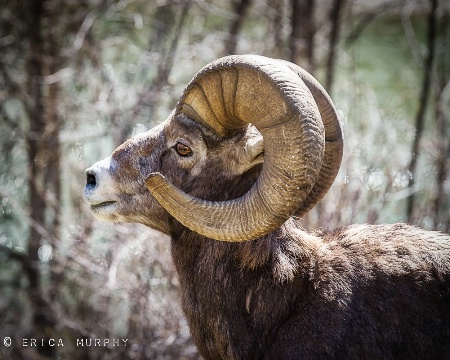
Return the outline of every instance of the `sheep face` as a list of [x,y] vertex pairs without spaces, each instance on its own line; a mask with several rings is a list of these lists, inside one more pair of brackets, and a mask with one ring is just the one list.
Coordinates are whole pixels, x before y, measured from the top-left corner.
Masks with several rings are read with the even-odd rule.
[[226,193],[216,190],[232,182],[234,192],[239,191],[235,181],[243,174],[263,162],[263,141],[258,131],[251,126],[227,139],[220,138],[211,131],[181,114],[176,116],[172,115],[169,119],[147,132],[136,136],[121,145],[107,158],[98,162],[86,170],[86,183],[84,195],[89,204],[94,216],[102,220],[118,222],[138,222],[167,234],[170,233],[168,224],[170,216],[154,198],[145,185],[145,180],[151,173],[160,173],[176,186],[189,194],[208,200],[226,200],[234,195],[230,192]]

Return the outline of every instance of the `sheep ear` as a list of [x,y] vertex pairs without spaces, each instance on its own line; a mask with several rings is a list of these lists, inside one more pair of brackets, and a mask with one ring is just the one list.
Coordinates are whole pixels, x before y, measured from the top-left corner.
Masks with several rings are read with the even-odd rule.
[[238,170],[241,174],[249,170],[255,166],[264,162],[264,143],[262,135],[259,134],[258,136],[253,136],[246,139],[243,147],[240,147],[241,153],[239,157],[239,170]]
[[247,159],[253,168],[254,165],[262,163],[264,158],[264,143],[262,135],[259,135],[259,136],[248,139],[245,145],[244,149],[244,153]]

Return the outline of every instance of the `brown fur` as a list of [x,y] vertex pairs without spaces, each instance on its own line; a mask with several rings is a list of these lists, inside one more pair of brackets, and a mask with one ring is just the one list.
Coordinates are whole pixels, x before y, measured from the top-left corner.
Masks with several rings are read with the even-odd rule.
[[317,238],[301,231],[292,219],[278,231],[263,239],[240,244],[231,244],[205,239],[183,228],[173,239],[172,253],[181,283],[183,308],[188,319],[192,335],[203,356],[207,359],[442,359],[450,357],[450,242],[448,236],[422,230],[403,224],[371,226],[365,225],[342,228]]
[[[250,127],[229,139],[221,139],[183,116],[171,118],[157,128],[126,143],[113,152],[110,169],[105,170],[114,186],[115,210],[98,211],[97,216],[103,219],[140,222],[171,235],[173,259],[180,278],[182,304],[195,342],[204,359],[450,359],[450,236],[423,230],[403,224],[385,225],[355,225],[320,234],[307,234],[293,218],[272,233],[260,239],[242,243],[227,243],[205,238],[187,229],[165,211],[145,188],[144,180],[149,173],[159,171],[178,187],[191,194],[207,200],[226,200],[241,196],[253,185],[261,170],[262,153],[255,152],[253,159],[245,158],[240,151],[259,135]],[[185,158],[178,156],[173,147],[180,137],[192,147],[193,156]],[[101,181],[87,185],[86,196],[92,203],[100,201],[95,196]],[[89,174],[101,171],[94,166]]]

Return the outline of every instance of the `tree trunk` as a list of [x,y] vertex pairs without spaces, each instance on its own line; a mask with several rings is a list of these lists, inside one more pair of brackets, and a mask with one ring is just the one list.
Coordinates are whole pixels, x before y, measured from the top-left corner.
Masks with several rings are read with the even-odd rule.
[[32,326],[30,337],[40,336],[48,346],[41,346],[36,349],[39,354],[51,358],[55,358],[55,348],[48,345],[48,339],[54,338],[53,331],[54,322],[42,295],[42,287],[39,254],[39,250],[43,244],[43,239],[38,227],[44,227],[47,205],[46,201],[44,176],[48,153],[52,149],[48,149],[46,133],[49,125],[46,118],[45,109],[45,99],[42,79],[43,79],[45,64],[42,52],[44,44],[42,36],[42,21],[44,14],[43,0],[34,0],[27,2],[25,23],[29,42],[29,55],[27,61],[27,79],[28,99],[26,106],[29,123],[29,131],[27,139],[28,171],[28,181],[31,223],[35,223],[29,229],[27,278],[29,283],[29,292],[32,314]]
[[251,0],[241,0],[238,2],[234,3],[234,18],[232,21],[229,31],[227,40],[225,42],[225,54],[227,55],[236,54],[237,42],[238,36],[244,22],[248,9],[251,4]]
[[[58,101],[60,93],[60,88],[57,82],[48,86],[48,95],[46,103],[46,120],[47,124],[44,135],[46,150],[46,168],[43,187],[46,187],[47,215],[48,213],[46,228],[52,239],[60,240],[61,230],[61,215],[62,211],[61,200],[62,193],[61,184],[61,154],[60,133],[61,123],[58,111]],[[52,255],[52,259],[49,260],[51,272],[50,290],[50,298],[53,302],[57,300],[57,295],[63,279],[62,271],[60,269],[60,265],[55,262],[58,253],[57,245],[51,240],[49,245],[52,246],[53,251]],[[56,72],[59,55],[55,53],[50,68],[51,75]]]
[[436,102],[434,111],[438,136],[438,154],[436,160],[436,168],[437,172],[436,179],[436,191],[432,206],[432,216],[434,220],[434,228],[449,233],[450,231],[450,198],[445,189],[445,180],[449,177],[450,163],[449,155],[450,153],[450,119],[449,115],[450,97],[450,62],[445,50],[450,41],[449,14],[443,14],[440,22],[437,48],[443,50],[438,52],[436,56],[436,71],[437,79],[435,83]]
[[315,0],[292,0],[291,27],[291,32],[289,40],[289,44],[290,56],[289,60],[304,67],[311,73],[314,71],[314,37],[315,33],[314,10]]
[[431,84],[433,64],[435,55],[435,47],[437,27],[437,14],[438,0],[431,0],[431,8],[428,20],[428,31],[427,40],[428,54],[424,65],[423,78],[419,101],[419,107],[415,119],[415,129],[416,133],[411,148],[411,158],[408,169],[412,175],[408,186],[413,190],[411,195],[407,198],[406,213],[407,220],[410,224],[415,222],[413,209],[415,204],[416,195],[415,182],[416,170],[418,155],[420,141],[422,137],[424,128],[426,110],[427,108]]
[[268,49],[270,54],[273,54],[273,57],[278,58],[283,58],[284,49],[284,45],[282,37],[282,30],[283,26],[282,22],[283,16],[283,0],[268,0],[267,5],[270,8],[273,15],[270,20],[270,25],[267,36],[272,38],[273,43],[273,47]]
[[330,94],[331,94],[334,81],[335,69],[336,54],[337,46],[339,39],[339,35],[341,24],[341,20],[343,9],[345,5],[345,0],[334,0],[329,16],[331,24],[331,32],[329,38],[328,56],[327,60],[326,69],[326,74],[325,87]]

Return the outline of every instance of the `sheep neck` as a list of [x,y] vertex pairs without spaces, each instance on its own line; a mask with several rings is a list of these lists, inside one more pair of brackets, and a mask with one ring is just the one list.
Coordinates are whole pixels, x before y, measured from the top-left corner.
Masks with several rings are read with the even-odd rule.
[[[298,297],[305,291],[312,264],[310,255],[298,234],[298,225],[292,220],[272,234],[257,240],[243,243],[227,243],[205,238],[177,224],[173,224],[172,229],[176,229],[172,235],[172,255],[180,280],[183,310],[188,321],[194,341],[205,358],[253,358],[255,349],[266,348],[276,338],[277,326],[283,323],[280,319],[288,319],[295,310],[294,305]],[[245,349],[252,349],[250,354],[245,354]]]

